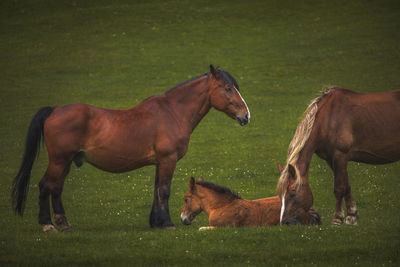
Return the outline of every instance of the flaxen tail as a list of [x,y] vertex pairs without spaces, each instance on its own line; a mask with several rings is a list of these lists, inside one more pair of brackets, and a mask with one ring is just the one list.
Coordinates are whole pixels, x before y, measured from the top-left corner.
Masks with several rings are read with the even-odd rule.
[[32,119],[28,131],[25,146],[24,156],[18,173],[14,179],[12,183],[12,206],[15,212],[22,216],[24,211],[26,199],[29,187],[28,187],[30,179],[31,171],[33,164],[35,160],[38,155],[40,149],[40,145],[43,135],[44,122],[53,111],[53,107],[44,107],[39,109]]

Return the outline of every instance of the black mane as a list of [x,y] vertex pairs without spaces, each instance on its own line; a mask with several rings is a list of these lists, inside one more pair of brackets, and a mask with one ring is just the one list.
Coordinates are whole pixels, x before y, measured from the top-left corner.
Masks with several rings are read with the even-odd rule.
[[204,74],[193,77],[180,83],[179,83],[172,87],[167,90],[166,93],[172,91],[172,90],[185,84],[198,79],[202,77],[207,75],[207,76],[211,73],[207,72],[209,73],[204,73]]
[[196,184],[207,188],[212,190],[218,193],[227,194],[233,198],[236,199],[242,199],[242,198],[237,192],[233,191],[227,187],[218,185],[210,182],[202,181],[196,181]]
[[[228,72],[224,70],[219,67],[216,69],[219,73],[222,80],[223,81],[226,83],[228,83],[232,86],[233,86],[238,90],[239,90],[239,86],[236,81]],[[185,84],[198,79],[204,76],[209,76],[210,74],[210,72],[208,72],[201,75],[196,76],[177,84],[166,91],[166,93],[172,91],[172,90]]]

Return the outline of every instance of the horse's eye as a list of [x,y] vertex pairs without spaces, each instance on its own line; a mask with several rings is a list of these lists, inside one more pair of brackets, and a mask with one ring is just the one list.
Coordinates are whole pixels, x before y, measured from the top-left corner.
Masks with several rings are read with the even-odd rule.
[[187,197],[186,199],[185,197],[184,202],[187,203],[188,201]]
[[292,198],[296,196],[296,192],[295,191],[291,191],[290,194],[291,199]]
[[225,88],[225,91],[229,93],[233,92],[231,91],[233,90],[229,87]]

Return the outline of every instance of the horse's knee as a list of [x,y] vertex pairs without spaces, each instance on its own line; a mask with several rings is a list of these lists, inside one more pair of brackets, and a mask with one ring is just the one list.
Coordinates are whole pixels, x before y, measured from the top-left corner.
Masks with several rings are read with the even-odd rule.
[[170,186],[168,185],[162,185],[164,186],[160,186],[157,191],[159,200],[161,201],[166,200],[168,200],[170,196]]
[[337,199],[340,199],[344,197],[346,191],[346,187],[344,186],[335,186],[334,190],[334,194]]
[[345,188],[345,197],[348,198],[352,198],[351,195],[351,185],[348,183]]

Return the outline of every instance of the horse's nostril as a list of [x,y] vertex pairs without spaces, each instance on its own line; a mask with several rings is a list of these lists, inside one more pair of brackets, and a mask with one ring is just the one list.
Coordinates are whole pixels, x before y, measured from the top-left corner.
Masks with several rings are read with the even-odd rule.
[[247,114],[242,117],[243,116],[237,116],[236,118],[238,122],[241,126],[243,126],[247,124],[248,124],[249,121],[248,116]]
[[188,218],[185,218],[181,219],[183,224],[186,225],[190,225],[191,223],[191,222]]

